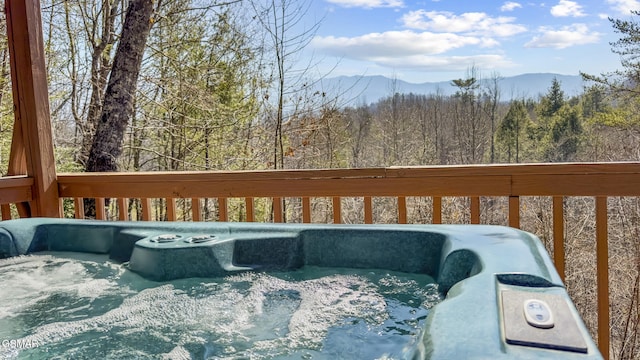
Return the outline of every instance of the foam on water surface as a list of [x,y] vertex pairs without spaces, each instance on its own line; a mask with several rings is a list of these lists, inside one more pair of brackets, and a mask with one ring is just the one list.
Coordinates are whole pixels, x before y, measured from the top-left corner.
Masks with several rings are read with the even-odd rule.
[[39,345],[30,349],[0,348],[0,358],[134,358],[201,359],[338,358],[404,358],[419,340],[429,308],[442,300],[433,279],[425,275],[397,273],[379,270],[328,269],[307,267],[292,272],[266,273],[247,272],[222,278],[208,279],[196,278],[160,283],[147,280],[127,270],[125,266],[108,261],[105,256],[70,253],[47,253],[0,260],[0,338],[21,340]]

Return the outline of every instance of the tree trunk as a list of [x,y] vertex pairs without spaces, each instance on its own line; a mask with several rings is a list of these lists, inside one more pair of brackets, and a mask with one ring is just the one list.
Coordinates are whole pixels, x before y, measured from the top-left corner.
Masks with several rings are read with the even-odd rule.
[[144,51],[151,27],[151,17],[154,9],[152,0],[132,0],[127,10],[120,41],[115,56],[104,99],[101,118],[98,123],[87,163],[86,170],[92,172],[117,171],[116,161],[122,151],[123,136],[129,120],[133,113],[134,95]]

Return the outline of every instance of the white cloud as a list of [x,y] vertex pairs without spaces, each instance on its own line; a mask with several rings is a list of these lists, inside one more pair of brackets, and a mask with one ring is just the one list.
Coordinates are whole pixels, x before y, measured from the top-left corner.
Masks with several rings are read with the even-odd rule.
[[629,15],[632,10],[640,10],[640,1],[636,0],[607,0],[607,3],[611,4],[612,8],[621,14]]
[[416,32],[408,30],[404,31],[392,31],[381,33],[375,33],[354,37],[317,36],[311,43],[312,47],[327,54],[353,60],[367,61],[382,66],[403,69],[411,69],[427,71],[453,71],[464,70],[473,64],[488,69],[512,66],[512,63],[499,54],[482,54],[466,56],[443,56],[444,53],[467,46],[491,47],[497,44],[493,39],[480,37],[466,36],[450,33]]
[[568,0],[560,0],[559,3],[551,8],[551,14],[556,17],[577,17],[586,16],[582,9],[582,6],[576,2]]
[[390,56],[397,57],[421,54],[431,55],[440,54],[458,48],[471,45],[486,47],[495,46],[495,41],[491,39],[468,36],[464,36],[448,33],[415,32],[407,30],[405,31],[392,31],[381,33],[372,33],[355,37],[349,37],[319,36],[313,39],[312,46],[331,55],[343,56],[349,58],[367,60],[378,57],[386,57]]
[[403,7],[405,3],[401,0],[326,0],[327,2],[348,8],[355,7],[365,8],[369,9],[373,8],[390,7]]
[[469,35],[476,35],[505,37],[526,31],[526,27],[519,24],[514,24],[515,18],[511,17],[492,17],[482,12],[471,12],[458,15],[448,12],[419,10],[409,12],[401,18],[405,27],[413,29],[460,33],[465,33]]
[[510,1],[506,1],[500,8],[500,11],[505,12],[507,12],[515,10],[517,8],[522,8],[522,5],[519,3]]
[[532,48],[551,48],[562,49],[573,46],[598,42],[601,34],[594,32],[589,32],[588,27],[584,24],[571,24],[573,25],[563,27],[559,30],[555,30],[547,27],[543,27],[539,28],[540,36],[536,36],[529,42],[525,44],[525,47]]
[[502,55],[496,54],[487,54],[485,55],[457,56],[435,56],[417,55],[399,58],[395,57],[381,57],[374,60],[376,64],[387,67],[391,67],[395,69],[408,69],[416,71],[429,71],[433,72],[442,71],[463,71],[469,69],[470,66],[477,66],[483,70],[502,69],[515,66],[513,63]]

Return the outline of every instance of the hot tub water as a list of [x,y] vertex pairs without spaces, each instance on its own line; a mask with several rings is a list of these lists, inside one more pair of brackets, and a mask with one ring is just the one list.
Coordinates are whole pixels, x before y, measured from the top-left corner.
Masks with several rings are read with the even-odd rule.
[[0,260],[0,333],[1,339],[15,339],[39,345],[30,349],[0,348],[0,358],[49,358],[54,354],[59,358],[156,358],[161,355],[170,358],[334,358],[341,357],[367,359],[386,358],[401,358],[419,342],[424,322],[430,308],[442,300],[434,280],[427,275],[378,270],[326,268],[307,266],[299,270],[283,272],[248,272],[212,279],[192,278],[161,282],[147,280],[127,270],[126,265],[112,263],[106,256],[80,253],[43,252]]

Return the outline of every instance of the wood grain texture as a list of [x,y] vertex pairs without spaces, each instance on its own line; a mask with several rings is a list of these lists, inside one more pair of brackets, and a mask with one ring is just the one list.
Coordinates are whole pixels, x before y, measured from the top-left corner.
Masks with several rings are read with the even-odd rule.
[[555,196],[553,199],[553,233],[554,255],[554,263],[557,271],[563,282],[565,278],[565,258],[564,235],[564,198],[560,196]]
[[598,302],[597,306],[598,310],[598,335],[597,339],[598,347],[606,360],[609,358],[610,340],[610,318],[609,279],[609,266],[608,261],[609,257],[608,250],[608,218],[607,197],[596,197],[596,258],[597,296]]
[[[40,9],[40,2],[36,0],[7,0],[5,4],[12,85],[15,118],[23,135],[17,141],[22,140],[27,173],[34,178],[33,195],[30,207],[31,216],[61,217],[60,211],[51,128],[47,81]],[[22,163],[22,156],[16,148],[12,156],[14,164]]]

